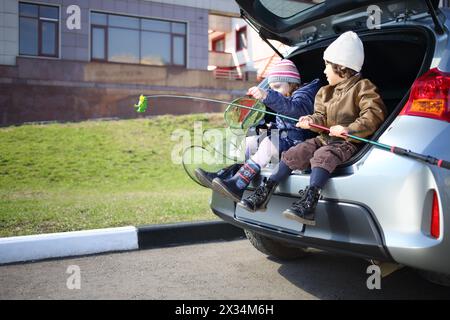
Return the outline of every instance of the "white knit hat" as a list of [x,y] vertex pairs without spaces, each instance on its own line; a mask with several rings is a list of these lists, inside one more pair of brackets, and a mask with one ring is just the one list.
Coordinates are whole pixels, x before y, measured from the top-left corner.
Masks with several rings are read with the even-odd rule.
[[324,52],[323,58],[328,61],[351,69],[355,71],[360,72],[364,61],[364,52],[363,43],[355,32],[351,31],[347,31],[339,36],[335,41],[330,44]]

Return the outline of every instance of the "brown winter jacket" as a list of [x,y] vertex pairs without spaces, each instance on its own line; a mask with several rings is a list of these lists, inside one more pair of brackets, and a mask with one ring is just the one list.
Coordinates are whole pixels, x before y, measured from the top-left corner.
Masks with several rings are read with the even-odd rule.
[[[328,85],[321,88],[318,92],[315,98],[314,113],[310,116],[315,124],[330,127],[336,125],[344,126],[350,134],[365,138],[371,135],[377,130],[384,120],[386,116],[386,108],[378,92],[377,88],[373,83],[366,79],[362,79],[360,73],[334,86]],[[321,132],[319,139],[325,144],[333,140],[341,139],[342,138],[331,137],[325,132],[311,127],[313,131]],[[352,139],[348,140],[352,142],[360,142]]]

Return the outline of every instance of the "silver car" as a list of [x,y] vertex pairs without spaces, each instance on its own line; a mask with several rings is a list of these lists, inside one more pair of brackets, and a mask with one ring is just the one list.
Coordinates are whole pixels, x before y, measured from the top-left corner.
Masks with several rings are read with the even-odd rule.
[[[351,160],[338,167],[324,189],[316,210],[316,226],[306,226],[282,217],[282,212],[299,198],[298,191],[309,185],[309,173],[295,171],[288,180],[281,183],[269,202],[267,211],[251,213],[216,192],[212,193],[211,206],[214,213],[224,220],[243,229],[251,243],[263,253],[282,259],[291,259],[304,256],[307,247],[357,256],[373,261],[391,262],[414,268],[430,281],[450,286],[450,171],[403,156],[395,155],[366,143]],[[243,17],[265,40],[274,39],[294,48],[288,56],[297,66],[305,83],[323,75],[323,50],[340,34],[349,30],[356,31],[364,44],[365,58],[362,74],[378,86],[389,113],[386,121],[370,139],[450,161],[450,95],[450,45],[449,40],[450,10],[438,7],[438,1],[431,0],[355,1],[345,0],[320,2],[308,5],[304,2],[275,0],[237,0]],[[262,171],[261,179],[268,177],[273,168],[269,166]],[[245,198],[262,180],[258,180],[244,193]]]

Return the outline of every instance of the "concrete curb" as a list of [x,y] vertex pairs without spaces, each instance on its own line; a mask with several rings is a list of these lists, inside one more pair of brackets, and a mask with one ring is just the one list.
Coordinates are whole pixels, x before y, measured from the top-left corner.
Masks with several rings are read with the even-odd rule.
[[237,227],[223,221],[208,221],[204,222],[195,222],[160,225],[151,225],[138,227],[138,241],[140,249],[145,249],[152,248],[195,243],[213,241],[226,241],[233,240],[245,237],[243,230]]
[[0,264],[34,261],[52,258],[59,258],[117,251],[123,251],[191,244],[212,241],[236,240],[245,236],[242,230],[228,223],[221,221],[208,221],[204,222],[180,223],[160,225],[152,225],[136,227],[132,226],[58,233],[24,236],[0,238]]

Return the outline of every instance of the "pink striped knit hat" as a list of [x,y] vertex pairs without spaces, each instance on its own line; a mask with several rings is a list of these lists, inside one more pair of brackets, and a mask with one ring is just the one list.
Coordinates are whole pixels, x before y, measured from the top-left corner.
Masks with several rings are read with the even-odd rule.
[[279,61],[275,66],[271,68],[268,74],[268,80],[269,84],[273,82],[285,82],[296,83],[300,84],[301,82],[299,71],[293,62],[284,58],[283,60]]

